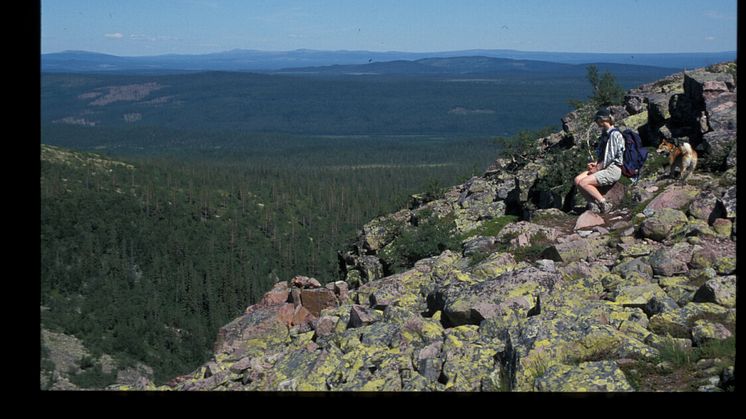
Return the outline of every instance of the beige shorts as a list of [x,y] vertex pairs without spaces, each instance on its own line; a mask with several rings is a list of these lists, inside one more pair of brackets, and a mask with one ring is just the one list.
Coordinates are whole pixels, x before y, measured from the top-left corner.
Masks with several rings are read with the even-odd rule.
[[600,171],[595,173],[595,178],[599,186],[606,186],[611,185],[618,181],[622,175],[620,167],[615,164],[611,164],[610,166]]

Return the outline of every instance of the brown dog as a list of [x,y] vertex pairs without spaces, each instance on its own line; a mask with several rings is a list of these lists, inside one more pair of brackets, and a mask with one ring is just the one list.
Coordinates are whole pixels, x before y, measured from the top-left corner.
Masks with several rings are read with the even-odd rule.
[[670,142],[663,138],[657,150],[657,154],[667,154],[669,158],[670,172],[671,178],[674,178],[677,170],[678,169],[680,179],[683,181],[695,170],[698,158],[697,153],[688,142]]

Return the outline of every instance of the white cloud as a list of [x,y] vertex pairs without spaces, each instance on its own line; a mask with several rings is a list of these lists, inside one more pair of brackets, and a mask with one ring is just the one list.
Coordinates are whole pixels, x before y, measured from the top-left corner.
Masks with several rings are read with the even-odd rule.
[[103,35],[108,38],[119,39],[123,38],[124,36],[122,33],[118,32],[114,33],[107,33]]
[[710,36],[706,36],[704,39],[707,41],[715,41],[716,39],[716,37]]
[[152,42],[159,41],[180,41],[180,38],[171,36],[155,36],[143,34],[130,34],[129,39],[137,41],[148,41]]

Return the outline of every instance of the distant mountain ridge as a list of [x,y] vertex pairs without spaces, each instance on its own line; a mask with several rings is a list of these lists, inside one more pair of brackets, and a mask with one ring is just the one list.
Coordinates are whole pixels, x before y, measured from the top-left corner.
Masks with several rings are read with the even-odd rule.
[[397,61],[413,61],[437,57],[446,58],[476,56],[517,60],[529,60],[568,64],[608,63],[641,65],[681,69],[701,67],[720,62],[736,60],[737,51],[706,53],[663,53],[659,54],[601,53],[574,53],[503,50],[471,50],[432,52],[327,51],[304,49],[289,51],[264,51],[239,49],[222,52],[205,54],[172,54],[152,56],[121,56],[83,51],[66,51],[41,55],[41,71],[46,72],[142,72],[205,71],[209,70],[228,71],[272,71],[292,68],[317,67],[336,65],[362,65],[376,62]]
[[[293,74],[360,75],[386,75],[403,74],[434,75],[483,74],[487,75],[502,74],[506,75],[521,74],[550,74],[554,76],[583,76],[587,70],[585,65],[559,63],[555,62],[531,60],[521,60],[480,56],[464,56],[462,57],[438,57],[426,58],[413,61],[403,60],[384,62],[374,62],[357,65],[337,65],[314,67],[288,68],[273,72],[279,74]],[[662,67],[646,66],[611,63],[593,63],[601,70],[627,74],[640,73],[663,69]],[[665,69],[672,73],[677,70],[673,68]]]

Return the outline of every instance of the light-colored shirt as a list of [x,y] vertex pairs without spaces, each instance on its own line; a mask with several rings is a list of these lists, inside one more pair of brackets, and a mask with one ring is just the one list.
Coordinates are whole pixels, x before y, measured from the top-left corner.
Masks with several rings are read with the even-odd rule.
[[[618,128],[612,126],[609,130],[603,133],[599,141],[607,140],[602,157],[603,155],[603,160],[599,169],[599,171],[607,167],[611,164],[623,165],[623,157],[625,146],[624,138]],[[610,131],[612,135],[608,135]]]

